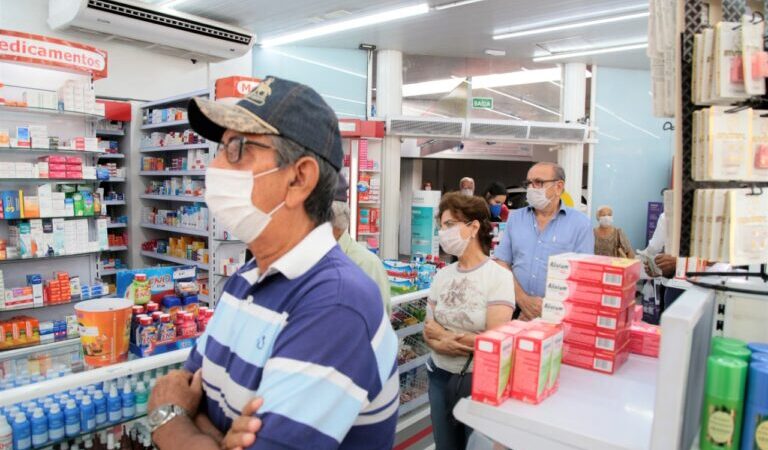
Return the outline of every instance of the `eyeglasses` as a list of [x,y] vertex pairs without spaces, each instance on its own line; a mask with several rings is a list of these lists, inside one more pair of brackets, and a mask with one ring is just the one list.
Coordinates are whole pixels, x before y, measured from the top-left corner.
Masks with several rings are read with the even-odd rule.
[[523,187],[527,189],[528,188],[532,186],[535,188],[539,188],[543,187],[545,183],[547,183],[561,181],[560,179],[554,179],[546,180],[538,179],[534,179],[532,180],[525,180],[523,183]]
[[248,140],[244,137],[235,137],[224,143],[220,143],[218,147],[218,152],[226,152],[227,161],[231,164],[236,164],[241,160],[244,148],[249,145],[255,146],[264,149],[274,149],[274,148],[260,142]]

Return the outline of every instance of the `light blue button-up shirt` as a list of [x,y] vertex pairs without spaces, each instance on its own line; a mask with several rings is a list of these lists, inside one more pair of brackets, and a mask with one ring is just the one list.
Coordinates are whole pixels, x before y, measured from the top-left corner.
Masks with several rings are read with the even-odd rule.
[[540,297],[545,296],[548,260],[551,255],[572,252],[594,254],[594,235],[589,218],[577,210],[565,207],[561,202],[560,210],[543,231],[539,231],[533,207],[521,208],[510,212],[505,231],[499,244],[494,251],[494,257],[509,264],[512,268],[516,279],[522,288],[528,295]]

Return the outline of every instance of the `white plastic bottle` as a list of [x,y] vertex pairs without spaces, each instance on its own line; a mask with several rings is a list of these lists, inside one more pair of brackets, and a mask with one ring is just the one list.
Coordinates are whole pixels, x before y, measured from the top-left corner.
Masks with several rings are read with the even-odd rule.
[[13,450],[13,439],[12,430],[10,426],[7,421],[6,417],[0,414],[0,450]]

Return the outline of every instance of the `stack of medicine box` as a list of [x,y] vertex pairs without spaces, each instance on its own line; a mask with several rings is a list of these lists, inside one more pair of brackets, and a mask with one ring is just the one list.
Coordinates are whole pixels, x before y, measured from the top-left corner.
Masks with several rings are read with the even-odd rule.
[[627,360],[630,349],[630,327],[632,323],[636,285],[640,275],[640,261],[592,255],[569,253],[549,257],[546,294],[542,306],[542,320],[551,323],[562,323],[564,331],[563,363],[599,372],[613,374]]
[[550,396],[557,391],[562,356],[563,338],[563,331],[560,325],[546,323],[541,321],[533,322],[524,322],[515,320],[495,329],[480,334],[475,341],[474,364],[472,387],[472,400],[497,406],[509,397],[528,403],[537,404]]

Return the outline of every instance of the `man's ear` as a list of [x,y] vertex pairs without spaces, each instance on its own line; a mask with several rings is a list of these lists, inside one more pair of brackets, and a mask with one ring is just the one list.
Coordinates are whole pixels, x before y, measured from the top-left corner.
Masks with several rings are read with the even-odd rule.
[[294,208],[303,205],[305,201],[311,194],[317,185],[320,171],[318,163],[314,158],[308,157],[303,157],[293,164],[293,178],[288,186],[288,190],[285,202],[288,208]]

